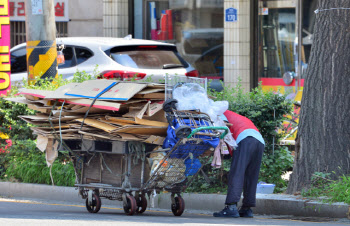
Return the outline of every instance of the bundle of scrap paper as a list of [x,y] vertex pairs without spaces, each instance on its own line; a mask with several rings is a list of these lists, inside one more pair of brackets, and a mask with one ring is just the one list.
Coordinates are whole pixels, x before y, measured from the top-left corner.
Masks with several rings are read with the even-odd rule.
[[[33,125],[32,129],[34,133],[38,135],[38,146],[41,151],[48,150],[52,151],[52,144],[47,140],[54,139],[58,140],[77,139],[88,139],[133,141],[137,141],[162,145],[165,137],[168,125],[162,107],[164,100],[164,84],[127,82],[119,82],[101,79],[102,80],[91,80],[80,83],[73,83],[60,87],[54,91],[27,89],[22,89],[18,94],[22,97],[14,98],[7,98],[7,100],[20,103],[27,104],[30,109],[34,109],[37,113],[34,115],[26,115],[20,116],[20,118]],[[56,147],[60,145],[53,145]]]

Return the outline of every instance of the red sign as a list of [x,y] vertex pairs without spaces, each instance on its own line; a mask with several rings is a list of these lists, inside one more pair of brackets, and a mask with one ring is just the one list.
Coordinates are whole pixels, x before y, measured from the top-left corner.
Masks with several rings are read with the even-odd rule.
[[6,95],[7,93],[10,89],[11,82],[10,77],[11,73],[10,66],[10,25],[9,8],[9,4],[8,0],[4,0],[0,2],[0,96]]
[[[11,21],[25,21],[25,0],[10,0],[10,15]],[[54,0],[55,15],[55,19],[58,23],[60,21],[64,22],[68,22],[69,20],[68,13],[67,0]]]

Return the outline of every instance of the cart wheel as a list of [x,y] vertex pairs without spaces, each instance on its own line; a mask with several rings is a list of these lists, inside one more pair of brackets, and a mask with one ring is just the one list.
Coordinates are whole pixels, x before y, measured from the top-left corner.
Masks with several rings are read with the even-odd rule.
[[137,207],[136,212],[140,214],[144,212],[145,212],[145,211],[147,207],[147,200],[145,196],[145,194],[144,196],[143,194],[139,196],[138,199],[137,201],[136,199],[137,205]]
[[173,108],[174,109],[176,110],[176,103],[177,103],[179,102],[175,99],[170,99],[166,100],[163,104],[163,110],[166,112],[171,112]]
[[134,197],[130,195],[127,195],[126,199],[127,199],[125,204],[125,201],[123,205],[124,211],[127,215],[131,215],[135,214],[136,210],[137,210],[137,206],[136,201]]
[[96,194],[93,194],[92,196],[91,205],[89,205],[89,201],[87,197],[86,202],[86,207],[88,211],[88,212],[93,213],[95,213],[99,212],[99,211],[101,207],[101,201],[100,197]]
[[172,204],[171,209],[174,215],[177,216],[181,216],[183,214],[185,207],[185,203],[182,197],[181,196],[177,196],[176,198],[175,196],[175,203]]
[[176,137],[180,139],[185,138],[186,138],[191,134],[192,130],[190,126],[183,125],[183,126],[178,127],[175,131],[175,133]]

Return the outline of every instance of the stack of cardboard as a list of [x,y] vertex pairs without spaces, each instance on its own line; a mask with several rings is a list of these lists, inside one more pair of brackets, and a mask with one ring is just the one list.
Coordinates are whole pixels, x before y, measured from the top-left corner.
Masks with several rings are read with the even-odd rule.
[[157,144],[162,144],[165,137],[168,124],[164,116],[162,105],[164,101],[164,84],[125,82],[116,82],[112,80],[91,80],[80,83],[73,83],[60,87],[54,91],[24,89],[19,93],[24,97],[16,98],[7,98],[12,101],[27,104],[29,108],[36,110],[38,114],[34,115],[21,116],[22,119],[33,125],[32,130],[41,138],[49,139],[56,138],[65,139],[84,139],[134,141],[138,141]]

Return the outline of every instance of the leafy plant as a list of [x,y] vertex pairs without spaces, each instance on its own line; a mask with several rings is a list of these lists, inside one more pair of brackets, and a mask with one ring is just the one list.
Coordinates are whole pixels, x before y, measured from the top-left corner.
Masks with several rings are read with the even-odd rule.
[[315,172],[311,178],[311,187],[302,191],[302,196],[314,198],[318,199],[322,199],[322,201],[331,203],[336,202],[342,202],[350,204],[350,176],[343,175],[336,180],[331,180],[331,173]]
[[[6,100],[6,98],[2,97],[0,99],[0,122],[2,126],[0,128],[0,134],[4,139],[0,139],[0,178],[8,180],[17,180],[22,182],[51,184],[50,171],[46,164],[45,153],[40,152],[36,147],[35,142],[36,137],[29,128],[33,126],[18,118],[21,115],[32,115],[36,112],[28,108],[27,105]],[[63,85],[73,82],[79,83],[88,80],[96,78],[99,73],[96,66],[92,75],[82,71],[77,71],[71,80],[66,80],[60,75],[53,79],[37,79],[36,84],[29,84],[25,79],[23,83],[26,89],[54,90]],[[52,174],[56,185],[73,186],[75,178],[74,169],[71,161],[60,152],[59,157],[54,163],[52,167]],[[18,92],[18,87],[12,86],[7,98],[13,98]],[[9,145],[8,141],[11,141],[11,145]]]
[[[6,165],[6,169],[4,179],[12,181],[18,181],[28,183],[51,184],[50,170],[46,163],[45,153],[40,152],[36,147],[35,141],[31,140],[27,140],[23,141],[17,141],[13,145],[10,151],[6,157],[7,161]],[[73,186],[75,181],[75,173],[72,164],[64,155],[60,154],[60,156],[54,163],[52,167],[52,177],[54,181],[55,185],[62,186]]]

